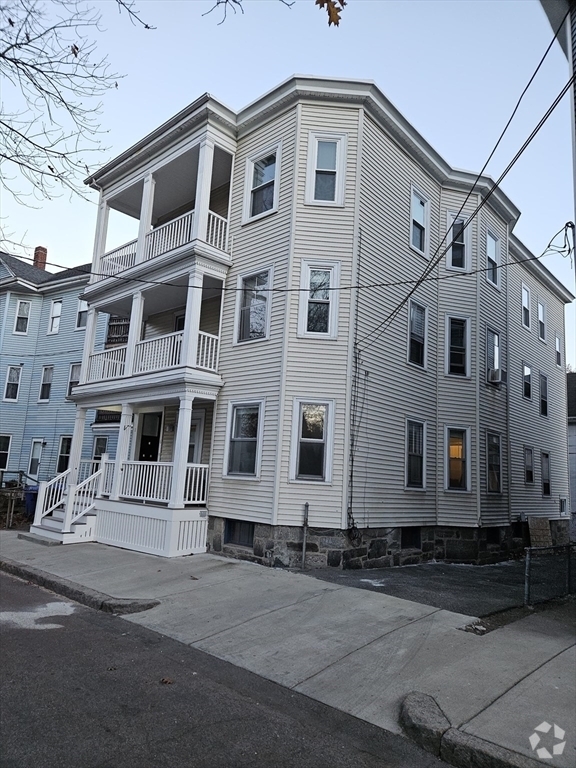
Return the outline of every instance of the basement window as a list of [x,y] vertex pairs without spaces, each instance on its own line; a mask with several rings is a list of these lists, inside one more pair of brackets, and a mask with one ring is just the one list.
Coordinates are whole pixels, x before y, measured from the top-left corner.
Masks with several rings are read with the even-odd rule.
[[225,522],[224,543],[253,548],[254,531],[255,523],[240,520],[226,519]]
[[421,527],[403,527],[401,530],[401,549],[421,549]]

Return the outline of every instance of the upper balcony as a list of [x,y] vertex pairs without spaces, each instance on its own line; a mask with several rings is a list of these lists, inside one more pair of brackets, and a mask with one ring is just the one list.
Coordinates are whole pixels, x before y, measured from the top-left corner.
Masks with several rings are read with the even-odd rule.
[[[96,236],[95,255],[91,285],[86,292],[90,295],[91,286],[139,265],[148,265],[153,261],[155,266],[169,254],[176,256],[187,253],[186,246],[193,242],[206,244],[215,257],[228,253],[228,226],[232,155],[205,139],[167,162],[141,174],[118,192],[104,191],[100,206]],[[130,233],[137,236],[125,242]]]

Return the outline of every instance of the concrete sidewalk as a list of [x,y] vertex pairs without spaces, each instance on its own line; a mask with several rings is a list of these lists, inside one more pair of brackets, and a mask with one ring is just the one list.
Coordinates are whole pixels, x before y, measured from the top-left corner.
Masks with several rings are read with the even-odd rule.
[[[0,559],[3,568],[35,579],[32,567],[55,579],[47,585],[56,590],[60,579],[100,596],[105,608],[107,595],[119,601],[143,600],[153,608],[124,616],[125,620],[150,628],[390,731],[401,733],[400,712],[407,695],[415,691],[429,696],[409,698],[403,715],[412,736],[429,747],[441,749],[441,757],[459,766],[540,766],[544,764],[568,768],[576,765],[576,708],[574,697],[575,643],[573,618],[566,607],[529,616],[482,636],[460,630],[476,618],[391,596],[317,580],[303,575],[204,554],[170,560],[92,543],[49,547],[18,538],[15,532],[0,532]],[[567,731],[562,754],[540,760],[528,741],[535,728],[545,721]],[[540,733],[539,750],[559,743],[552,731]],[[440,707],[440,726],[425,701]],[[485,762],[473,762],[482,753]]]

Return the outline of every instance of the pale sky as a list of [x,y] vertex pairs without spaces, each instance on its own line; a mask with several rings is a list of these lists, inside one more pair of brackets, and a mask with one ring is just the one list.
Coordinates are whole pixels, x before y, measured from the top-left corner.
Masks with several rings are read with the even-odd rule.
[[[114,0],[102,0],[91,3],[102,11],[104,31],[97,37],[99,54],[107,54],[113,69],[125,76],[104,101],[100,123],[107,131],[99,165],[120,153],[206,91],[237,111],[294,73],[373,80],[412,124],[452,166],[476,172],[481,169],[521,93],[552,38],[552,31],[538,0],[349,0],[339,29],[328,28],[325,14],[310,0],[297,0],[290,10],[277,0],[244,0],[245,14],[230,14],[222,25],[219,11],[202,16],[214,4],[208,0],[136,0],[143,19],[157,28],[148,32],[118,13]],[[522,213],[514,232],[536,256],[543,252],[552,236],[574,217],[570,103],[568,94],[505,180],[501,187]],[[8,194],[2,193],[2,218],[15,239],[22,239],[31,248],[40,244],[48,247],[48,261],[66,268],[91,261],[96,215],[95,197],[89,202],[64,196],[31,209],[15,204]],[[496,180],[569,79],[568,63],[559,45],[554,45],[487,171]],[[555,256],[542,261],[574,294],[574,272],[568,260]],[[567,361],[576,367],[575,304],[567,311]],[[120,227],[112,232],[114,246],[134,236]]]

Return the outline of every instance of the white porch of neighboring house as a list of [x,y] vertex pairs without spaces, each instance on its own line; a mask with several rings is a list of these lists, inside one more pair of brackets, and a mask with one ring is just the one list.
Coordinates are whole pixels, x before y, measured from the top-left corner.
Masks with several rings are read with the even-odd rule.
[[[40,484],[36,513],[30,532],[65,543],[95,541],[134,550],[170,557],[205,552],[208,517],[206,506],[209,482],[209,462],[214,400],[187,392],[160,403],[122,404],[119,438],[116,458],[104,455],[100,462],[80,458],[87,408],[78,406],[69,468],[49,482]],[[116,410],[121,407],[105,405],[105,409]]]

